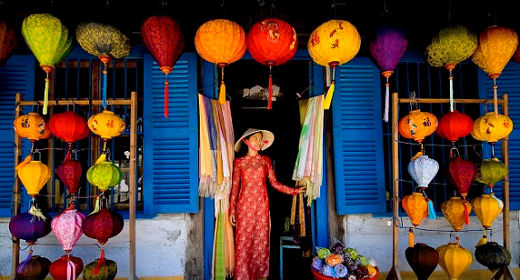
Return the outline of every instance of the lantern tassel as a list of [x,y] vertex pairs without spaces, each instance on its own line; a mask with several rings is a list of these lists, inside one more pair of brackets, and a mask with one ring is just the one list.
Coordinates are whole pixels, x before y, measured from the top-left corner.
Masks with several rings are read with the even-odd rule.
[[467,203],[467,201],[464,201],[463,206],[464,204],[464,221],[466,225],[469,225],[469,213]]
[[69,257],[67,263],[67,280],[75,280],[76,278],[76,269],[75,265]]
[[485,233],[485,232],[484,230],[484,235],[482,237],[475,246],[476,247],[481,246],[479,245],[483,245],[487,243],[487,237]]
[[168,118],[168,99],[169,101],[168,91],[169,83],[167,79],[167,75],[166,74],[166,79],[164,83],[165,87],[164,88],[164,117],[167,118]]
[[387,77],[387,81],[385,85],[386,90],[385,91],[385,105],[383,121],[387,123],[389,120],[389,92],[390,94],[389,85],[388,79]]
[[435,209],[433,203],[431,199],[427,198],[428,212],[428,218],[430,219],[434,219],[438,218],[436,216]]
[[89,216],[98,212],[99,212],[100,208],[100,197],[99,194],[96,198],[95,204],[95,208],[94,209],[89,215]]
[[332,70],[332,74],[331,85],[330,85],[324,100],[323,103],[323,109],[328,110],[330,107],[334,91],[335,87],[335,71],[336,67],[335,66],[331,66]]
[[47,115],[48,111],[48,104],[49,86],[49,79],[48,74],[47,72],[47,77],[45,79],[44,96],[43,114],[43,115]]
[[270,110],[272,109],[272,90],[273,92],[272,85],[273,81],[272,80],[271,69],[270,71],[268,85],[268,104],[267,109]]
[[496,79],[497,78],[493,79],[493,85],[494,101],[494,107],[495,115],[498,116],[498,100],[497,102],[498,94],[498,87],[496,83]]
[[33,250],[30,250],[28,255],[26,259],[20,263],[17,270],[17,274],[22,274],[23,270],[28,263],[31,259],[33,252]]
[[106,107],[107,89],[107,64],[105,61],[104,63],[103,78],[102,95],[102,106],[104,110]]
[[31,155],[28,155],[24,160],[15,167],[15,170],[18,170],[22,168],[32,160]]
[[408,234],[408,247],[414,247],[414,233],[412,228],[410,228]]
[[449,73],[449,77],[450,101],[450,112],[453,112],[454,110],[454,94],[453,83],[453,79],[452,70],[450,70]]
[[100,258],[99,259],[96,265],[92,271],[92,272],[94,275],[98,275],[100,272],[100,270],[101,266],[105,264],[105,254],[104,250],[101,250]]
[[46,220],[46,218],[40,209],[36,208],[36,206],[35,205],[31,205],[30,210],[29,208],[28,213],[32,215],[36,218],[40,219],[44,221]]
[[221,67],[221,82],[219,96],[219,103],[221,104],[225,104],[226,100],[226,86],[224,80],[224,67]]

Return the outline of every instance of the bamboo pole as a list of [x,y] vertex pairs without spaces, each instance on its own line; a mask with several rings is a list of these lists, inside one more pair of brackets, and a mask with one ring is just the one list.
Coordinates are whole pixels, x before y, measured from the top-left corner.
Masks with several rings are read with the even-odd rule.
[[[509,172],[505,179],[503,185],[504,204],[503,213],[503,239],[504,247],[511,251],[510,244],[510,220],[509,211],[510,207],[509,194]],[[506,170],[509,170],[509,165],[508,142],[508,136],[502,140],[502,153],[503,161],[506,167]],[[503,98],[502,111],[505,116],[508,116],[508,95],[503,93]]]
[[136,252],[135,254],[136,248],[135,240],[136,236],[135,225],[136,201],[136,196],[135,192],[136,184],[136,176],[135,172],[136,166],[136,139],[137,117],[137,95],[135,91],[131,92],[131,96],[130,141],[130,159],[129,166],[130,170],[129,175],[129,241],[129,280],[133,280],[137,279],[136,272]]
[[[12,241],[11,274],[11,279],[16,279],[16,272],[19,261],[20,240],[13,236],[12,237]],[[21,199],[20,184],[16,171],[14,173],[13,200],[13,217],[20,213],[20,203]],[[15,168],[18,164],[21,156],[22,144],[21,139],[15,132],[14,134],[15,153],[14,158],[14,164]],[[18,105],[21,100],[21,94],[17,93],[15,96],[15,119],[20,116],[20,108]]]
[[[67,99],[65,100],[49,100],[48,106],[55,106],[78,105],[82,106],[89,105],[102,105],[102,100],[93,100],[89,101],[88,99]],[[131,100],[127,99],[107,99],[106,102],[107,105],[131,105]],[[38,105],[43,106],[43,101],[20,101],[20,106],[33,106]]]
[[[409,103],[414,101],[417,103],[425,103],[438,104],[449,103],[449,99],[443,99],[421,98],[411,99],[409,98],[401,98],[400,100],[399,98],[399,103]],[[454,99],[455,104],[456,103],[475,104],[489,104],[493,103],[493,100],[487,99]],[[498,100],[498,104],[503,104],[505,100]]]

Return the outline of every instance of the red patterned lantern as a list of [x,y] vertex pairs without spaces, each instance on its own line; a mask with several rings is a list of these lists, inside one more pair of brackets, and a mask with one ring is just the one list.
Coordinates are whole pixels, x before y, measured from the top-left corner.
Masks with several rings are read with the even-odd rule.
[[165,74],[164,103],[164,117],[168,118],[168,75],[182,52],[185,44],[184,41],[184,37],[177,22],[169,17],[167,16],[153,16],[146,19],[141,26],[141,35],[145,45],[159,65],[161,71]]
[[54,280],[67,280],[76,279],[81,273],[83,269],[83,262],[81,258],[75,257],[69,254],[61,256],[61,258],[55,261],[50,265],[49,270],[51,275]]
[[260,63],[269,66],[269,78],[268,89],[269,93],[268,102],[268,109],[272,109],[272,66],[278,66],[290,60],[296,53],[298,45],[297,35],[295,29],[288,23],[282,20],[274,18],[270,18],[258,22],[254,24],[247,35],[247,47],[253,59]]
[[464,198],[466,197],[470,187],[477,174],[477,168],[475,164],[470,160],[466,160],[460,157],[452,157],[449,162],[449,172],[452,179],[457,189],[462,197]]
[[452,142],[453,143],[459,139],[468,135],[472,132],[473,128],[473,121],[469,115],[465,114],[454,110],[443,115],[439,121],[438,127],[436,131],[439,136]]
[[124,224],[122,216],[116,212],[110,211],[107,209],[103,209],[90,215],[84,220],[83,225],[83,233],[87,236],[91,238],[96,239],[102,246],[107,242],[109,238],[114,237],[122,231]]
[[72,159],[72,155],[71,152],[68,152],[62,164],[57,168],[56,173],[58,177],[63,183],[67,190],[69,194],[75,194],[79,192],[79,184],[81,179],[82,171],[82,166],[80,162],[76,160]]
[[66,142],[70,145],[74,142],[78,141],[85,138],[89,135],[90,131],[87,125],[87,120],[82,116],[74,112],[70,111],[65,112],[56,114],[52,116],[49,120],[49,128],[52,134],[58,138]]

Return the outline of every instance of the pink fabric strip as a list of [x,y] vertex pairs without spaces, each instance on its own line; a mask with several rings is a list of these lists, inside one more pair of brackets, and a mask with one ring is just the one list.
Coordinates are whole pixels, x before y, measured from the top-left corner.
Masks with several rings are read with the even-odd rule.
[[75,265],[69,257],[68,261],[67,262],[67,280],[75,280],[76,278],[76,269]]

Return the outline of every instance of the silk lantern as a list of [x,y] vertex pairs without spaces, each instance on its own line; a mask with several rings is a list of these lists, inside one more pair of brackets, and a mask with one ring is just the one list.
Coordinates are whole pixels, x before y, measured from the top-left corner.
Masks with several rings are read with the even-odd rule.
[[44,92],[44,98],[43,115],[47,115],[49,84],[49,73],[53,71],[56,64],[63,60],[72,49],[72,38],[69,33],[67,27],[63,25],[59,19],[49,14],[31,14],[24,19],[22,25],[22,34],[28,46],[40,64],[40,67],[44,70],[46,74]]
[[75,280],[81,273],[83,269],[83,262],[81,258],[77,257],[68,254],[61,257],[61,258],[55,261],[50,265],[49,270],[51,275],[54,280]]
[[503,201],[495,197],[493,193],[490,194],[484,194],[472,200],[471,204],[474,211],[481,223],[483,227],[487,229],[491,228],[493,222],[500,213],[501,213],[504,206]]
[[116,278],[117,272],[117,265],[115,261],[106,259],[105,256],[104,250],[101,250],[101,256],[97,259],[90,263],[86,265],[83,271],[83,275],[82,276],[84,280],[112,280]]
[[269,67],[268,94],[268,104],[267,109],[272,109],[272,67],[282,65],[291,59],[296,53],[298,46],[297,34],[294,28],[288,23],[280,19],[272,18],[268,18],[255,23],[248,32],[247,37],[247,47],[252,58],[258,62]]
[[437,135],[452,142],[452,146],[459,139],[464,137],[468,135],[472,132],[474,123],[470,116],[466,114],[458,112],[456,109],[452,111],[447,113],[442,116],[439,121],[438,127],[436,131]]
[[480,34],[479,40],[479,44],[471,60],[484,71],[493,81],[494,103],[495,114],[498,114],[498,107],[497,96],[498,87],[496,81],[501,74],[504,68],[515,52],[518,45],[518,37],[515,31],[511,29],[494,25],[489,27]]
[[5,21],[0,21],[0,63],[6,60],[11,54],[14,48],[17,46],[18,42],[17,38],[15,37],[15,33],[13,29],[9,26],[7,24]]
[[32,158],[29,155],[24,161],[16,166],[17,174],[25,188],[27,192],[27,194],[34,198],[38,195],[39,192],[48,181],[51,176],[51,171],[49,167],[40,161],[30,159]]
[[81,178],[82,172],[82,166],[80,162],[72,158],[72,153],[68,152],[62,164],[57,168],[56,173],[58,178],[62,181],[64,185],[67,189],[68,193],[74,195],[79,192],[79,186]]
[[485,266],[492,271],[496,271],[496,270],[504,267],[509,265],[511,261],[511,255],[508,249],[502,246],[495,242],[487,242],[487,243],[477,246],[475,252],[475,257],[477,261],[481,264]]
[[317,27],[311,34],[307,45],[309,54],[315,63],[325,67],[329,66],[332,70],[331,84],[328,90],[323,103],[323,109],[329,109],[334,91],[335,85],[335,71],[338,66],[346,63],[356,56],[360,48],[361,41],[360,36],[355,26],[349,22],[344,20],[330,20]]
[[455,110],[454,101],[453,78],[452,71],[456,66],[456,65],[470,57],[475,51],[477,47],[477,36],[467,28],[460,25],[442,28],[432,40],[431,44],[426,48],[427,60],[430,65],[436,67],[444,67],[449,71],[450,113]]
[[408,47],[408,42],[402,30],[394,27],[385,26],[379,28],[376,32],[376,36],[370,43],[370,52],[374,60],[382,72],[382,76],[386,78],[385,90],[385,97],[384,122],[388,122],[389,116],[389,79],[398,63]]
[[478,175],[476,179],[479,182],[485,184],[492,190],[496,183],[503,180],[507,177],[508,173],[507,168],[504,163],[500,162],[496,157],[492,159],[486,159],[481,162]]
[[422,243],[417,243],[412,247],[408,247],[405,251],[406,260],[416,275],[419,280],[427,280],[433,272],[437,266],[439,262],[439,254],[434,248]]
[[464,200],[459,197],[451,197],[448,201],[444,201],[441,205],[441,210],[444,216],[448,221],[452,227],[455,231],[460,231],[465,223],[467,226],[469,223],[469,214],[471,211],[471,204]]
[[161,71],[165,74],[164,91],[164,117],[168,119],[168,102],[169,104],[168,90],[169,84],[168,79],[168,75],[172,70],[179,57],[180,56],[185,45],[184,38],[178,23],[168,16],[151,16],[145,20],[141,26],[141,36],[144,44],[158,64]]
[[49,267],[51,263],[47,258],[36,255],[33,255],[33,251],[31,249],[26,259],[19,264],[16,271],[16,279],[21,280],[44,280],[49,272]]
[[34,112],[31,112],[26,115],[19,116],[14,120],[13,125],[16,134],[20,137],[25,138],[34,143],[34,142],[39,140],[48,138],[50,135],[50,131],[45,121],[39,114]]
[[96,186],[103,192],[116,185],[120,183],[123,177],[121,170],[110,162],[106,161],[106,154],[102,154],[98,159],[94,165],[88,169],[87,174],[87,179],[91,184]]
[[22,213],[12,217],[9,223],[9,230],[13,236],[19,239],[25,240],[29,245],[33,245],[38,239],[43,237],[50,233],[51,230],[50,223],[52,219],[49,215],[45,215],[45,219],[43,219],[36,217],[32,214],[27,212],[28,213]]
[[49,128],[52,134],[58,138],[69,144],[69,149],[73,143],[88,137],[90,131],[87,124],[87,120],[82,116],[74,112],[70,111],[66,111],[66,112],[54,114],[49,120]]
[[451,177],[455,185],[461,196],[465,199],[471,185],[476,176],[478,171],[476,165],[472,161],[464,159],[460,157],[452,157],[449,162],[448,168]]
[[64,251],[68,253],[71,251],[81,236],[83,232],[82,231],[82,224],[85,218],[85,215],[75,209],[72,209],[72,205],[54,218],[51,223],[51,228],[54,234],[62,246]]
[[103,70],[102,97],[102,105],[104,110],[106,108],[107,88],[107,76],[108,72],[107,68],[107,64],[111,62],[112,58],[119,59],[129,55],[131,50],[129,38],[116,28],[110,25],[91,22],[89,23],[83,23],[79,24],[76,30],[76,38],[81,47],[88,53],[97,57],[98,57],[104,66]]
[[124,130],[126,126],[125,122],[111,111],[105,110],[101,113],[97,114],[90,117],[88,121],[88,126],[93,133],[100,136],[104,142],[103,147],[103,153],[106,149],[106,142],[111,138],[119,136]]
[[432,200],[427,197],[425,191],[431,181],[436,175],[439,169],[439,165],[438,162],[430,158],[426,155],[421,155],[411,160],[408,166],[408,171],[413,180],[418,184],[426,199],[428,208],[428,214],[430,219],[436,219],[436,216],[434,206]]
[[221,71],[221,77],[219,97],[219,103],[224,104],[226,100],[226,88],[224,80],[224,67],[242,58],[246,50],[246,35],[244,30],[238,23],[224,19],[214,19],[206,22],[199,27],[195,35],[194,43],[197,52],[202,58],[211,63],[217,64]]
[[405,196],[402,200],[402,205],[404,209],[411,221],[412,225],[417,226],[421,223],[428,213],[428,207],[426,199],[422,193],[417,192],[413,192],[412,194]]
[[439,264],[447,275],[450,280],[456,280],[468,269],[472,262],[472,256],[470,252],[465,248],[460,245],[460,240],[458,236],[456,243],[451,243],[441,246],[436,249],[439,254]]
[[501,114],[497,114],[492,112],[489,112],[475,120],[471,134],[476,140],[489,142],[491,144],[492,152],[492,158],[494,158],[494,146],[496,142],[508,136],[512,132],[513,128],[513,123],[509,117]]
[[84,234],[89,237],[98,241],[102,246],[107,242],[109,238],[114,237],[122,231],[124,224],[122,216],[118,212],[110,211],[107,208],[99,210],[98,212],[88,215],[84,221],[82,226]]
[[398,129],[401,136],[408,139],[412,139],[421,144],[424,138],[434,133],[438,125],[438,121],[435,115],[431,113],[427,112],[422,112],[419,110],[413,110],[399,121],[399,125]]

